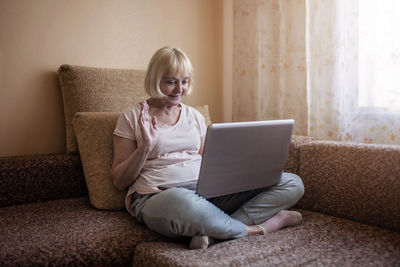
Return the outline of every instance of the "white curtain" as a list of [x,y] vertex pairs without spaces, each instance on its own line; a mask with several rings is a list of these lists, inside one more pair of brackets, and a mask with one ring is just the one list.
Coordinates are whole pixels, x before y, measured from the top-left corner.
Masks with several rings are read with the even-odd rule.
[[[371,143],[400,144],[400,39],[398,10],[399,2],[395,0],[361,0],[295,0],[235,0],[234,5],[234,85],[233,98],[234,120],[250,120],[292,118],[296,120],[295,133],[327,139]],[[373,32],[378,29],[379,34]]]
[[296,120],[295,129],[295,134],[307,135],[307,123],[306,60],[305,51],[306,47],[305,36],[305,6],[303,1],[272,1],[234,0],[234,27],[233,60],[234,64],[233,83],[233,119],[237,121],[285,118],[292,118]]

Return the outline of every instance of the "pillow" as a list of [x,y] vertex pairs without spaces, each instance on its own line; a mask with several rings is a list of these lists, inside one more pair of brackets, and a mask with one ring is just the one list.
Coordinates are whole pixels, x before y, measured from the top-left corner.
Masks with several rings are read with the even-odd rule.
[[[127,191],[123,192],[119,191],[113,186],[110,172],[113,160],[113,133],[118,119],[121,113],[117,112],[77,112],[73,120],[73,127],[76,134],[78,146],[83,168],[86,183],[88,190],[90,203],[96,208],[104,210],[117,210],[125,208],[125,198]],[[206,119],[207,125],[211,123],[210,117],[208,113],[208,105],[196,107],[195,108],[201,112]]]
[[75,134],[73,130],[72,121],[76,112],[121,112],[135,103],[145,100],[147,96],[144,90],[144,84],[145,70],[138,70],[99,68],[88,67],[68,65],[61,65],[57,71],[63,99],[66,128],[66,153],[77,152],[77,146]]
[[115,112],[77,112],[73,120],[73,126],[77,138],[82,165],[89,196],[90,203],[96,208],[106,210],[116,210],[125,208],[125,198],[126,192],[122,192],[118,190],[113,186],[110,173],[113,160],[113,133],[118,119],[121,113]]

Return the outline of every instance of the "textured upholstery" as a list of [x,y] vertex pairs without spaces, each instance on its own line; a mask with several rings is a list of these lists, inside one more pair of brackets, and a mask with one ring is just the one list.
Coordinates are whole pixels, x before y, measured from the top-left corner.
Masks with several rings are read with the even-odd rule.
[[391,231],[339,218],[324,215],[308,211],[300,211],[303,215],[302,224],[272,233],[267,236],[252,236],[216,244],[205,250],[188,250],[184,244],[174,244],[163,242],[146,242],[137,246],[133,260],[133,266],[397,266],[400,262],[400,233],[395,233]]
[[74,130],[77,137],[78,145],[88,191],[91,204],[95,207],[99,209],[113,210],[124,209],[125,205],[124,203],[126,192],[119,191],[113,186],[110,173],[113,160],[113,132],[120,113],[104,112],[77,112],[73,122]]
[[305,186],[305,194],[298,204],[300,208],[358,221],[394,230],[400,231],[400,146],[392,146],[359,144],[339,142],[318,141],[303,145],[300,150],[300,175]]
[[83,177],[82,168],[79,155],[75,154],[53,154],[51,155],[37,155],[27,156],[5,157],[0,158],[0,207],[52,200],[65,198],[87,196],[87,191]]
[[290,172],[298,174],[299,173],[300,163],[300,147],[305,144],[309,143],[313,141],[319,140],[320,139],[310,137],[295,135],[293,135],[291,139],[291,143],[290,144],[287,158],[285,166],[285,170],[286,172]]
[[29,204],[3,208],[0,209],[0,266],[130,266],[135,247],[139,243],[146,241],[166,241],[166,239],[140,225],[126,211],[99,211],[92,208],[86,198],[72,198],[41,203]]
[[147,97],[144,88],[144,81],[145,71],[141,70],[98,68],[68,65],[61,65],[58,70],[58,76],[63,98],[66,127],[66,143],[67,153],[69,153],[77,151],[77,145],[75,135],[73,131],[72,122],[76,112],[121,112],[135,103],[145,100]]

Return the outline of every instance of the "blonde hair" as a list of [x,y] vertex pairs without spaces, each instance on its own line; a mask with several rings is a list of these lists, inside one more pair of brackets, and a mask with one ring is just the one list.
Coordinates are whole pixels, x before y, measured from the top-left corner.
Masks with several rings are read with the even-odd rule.
[[165,96],[160,89],[160,83],[161,79],[168,76],[172,76],[178,74],[183,74],[189,76],[189,80],[188,89],[186,94],[190,95],[193,89],[193,68],[191,63],[188,57],[184,52],[177,48],[167,47],[163,47],[154,53],[148,65],[145,80],[145,90],[147,94],[151,97],[159,98]]

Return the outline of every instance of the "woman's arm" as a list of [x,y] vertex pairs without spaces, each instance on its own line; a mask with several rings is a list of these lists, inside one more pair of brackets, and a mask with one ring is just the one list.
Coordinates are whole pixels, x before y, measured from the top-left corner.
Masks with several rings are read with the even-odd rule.
[[125,138],[117,136],[114,136],[114,160],[111,171],[111,175],[114,186],[118,189],[122,191],[128,187],[136,180],[140,173],[150,152],[145,146],[140,146],[138,147],[135,141]]
[[146,102],[143,102],[139,118],[139,122],[142,139],[139,145],[134,141],[123,137],[115,136],[113,140],[114,144],[114,159],[111,171],[111,175],[114,186],[118,189],[122,191],[131,185],[138,177],[150,153],[154,147],[157,141],[158,130],[156,117],[149,118],[149,108]]

